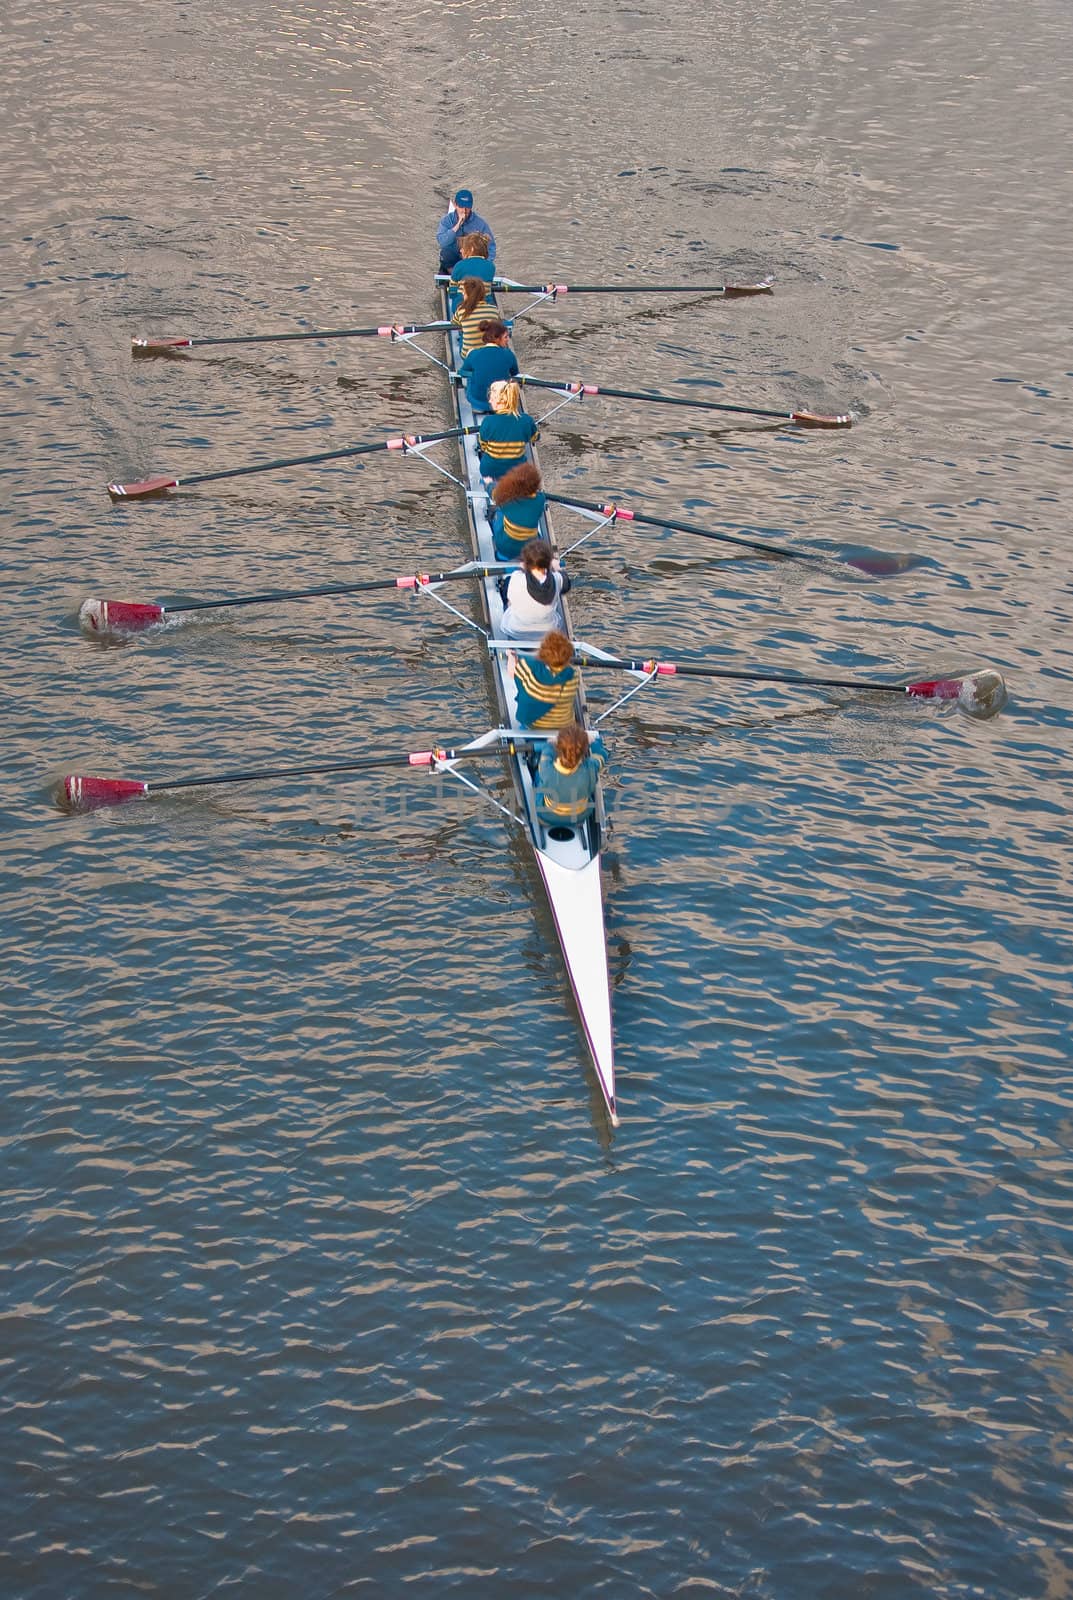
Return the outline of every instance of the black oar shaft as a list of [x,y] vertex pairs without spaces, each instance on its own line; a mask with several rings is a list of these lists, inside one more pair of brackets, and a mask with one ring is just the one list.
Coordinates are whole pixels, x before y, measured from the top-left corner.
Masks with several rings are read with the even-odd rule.
[[[684,532],[717,542],[725,543],[787,559],[822,561],[822,557],[813,552],[788,549],[763,541],[711,530],[689,523],[660,519],[632,510],[617,508],[623,519],[670,530]],[[586,510],[608,514],[609,505],[585,501],[572,497],[549,494],[545,498],[553,502]]]
[[251,344],[265,342],[317,341],[334,339],[401,336],[442,329],[450,325],[442,321],[432,323],[321,330],[220,337],[193,337],[190,344],[195,347]]
[[817,677],[780,673],[747,671],[736,669],[659,662],[651,659],[590,659],[585,657],[585,666],[606,667],[622,670],[650,672],[655,669],[657,675],[678,676],[764,683],[769,682],[805,687],[825,687],[897,693],[904,695],[907,691],[904,685],[837,678]]
[[791,412],[726,403],[720,403],[670,396],[654,393],[628,391],[601,385],[582,385],[570,380],[558,382],[525,376],[522,380],[527,386],[555,390],[581,390],[609,397],[681,407],[710,410],[784,420],[791,420],[793,416]]
[[186,788],[243,783],[260,780],[354,772],[387,767],[429,767],[436,762],[461,760],[499,754],[499,746],[486,746],[475,749],[447,749],[436,747],[420,752],[398,751],[341,762],[312,764],[295,767],[263,768],[153,782],[146,785],[147,795]]
[[[179,480],[183,487],[216,480],[260,473],[291,467],[319,463],[387,450],[404,448],[402,439],[391,439],[372,443],[361,444],[336,450],[315,453],[300,457],[274,460],[242,467],[183,477]],[[436,433],[414,437],[415,444],[422,445],[457,436],[466,430],[455,428]]]
[[355,771],[381,767],[410,765],[409,752],[394,752],[387,755],[362,758],[347,762],[316,764],[297,767],[264,768],[191,777],[150,783],[146,788],[149,794],[186,788],[242,783],[259,780]]
[[502,567],[471,567],[463,571],[452,570],[443,572],[396,576],[346,585],[329,585],[301,590],[277,591],[232,597],[216,600],[194,601],[164,607],[167,615],[189,612],[267,604],[312,598],[343,596],[388,589],[404,590],[454,581],[469,577],[480,578],[487,577],[507,568],[505,563]]
[[545,293],[553,290],[558,293],[637,294],[685,293],[701,295],[708,294],[746,294],[770,292],[770,284],[666,285],[635,285],[613,284],[608,285],[560,284],[522,284],[496,279],[495,288],[518,293]]

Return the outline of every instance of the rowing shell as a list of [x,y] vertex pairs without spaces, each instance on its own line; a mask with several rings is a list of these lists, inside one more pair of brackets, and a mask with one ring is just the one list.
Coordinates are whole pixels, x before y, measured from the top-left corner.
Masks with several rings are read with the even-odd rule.
[[[526,756],[541,743],[520,727],[516,716],[514,686],[506,665],[506,651],[494,646],[505,639],[502,628],[504,607],[495,577],[481,579],[482,603],[492,645],[491,655],[501,726],[518,735],[504,740],[519,808],[550,906],[570,984],[611,1125],[618,1126],[613,1035],[601,873],[601,836],[606,821],[602,793],[597,789],[595,814],[580,828],[546,827],[537,816],[534,777]],[[467,515],[474,558],[483,563],[497,562],[488,518],[489,500],[479,469],[479,452],[475,434],[465,433],[460,440],[461,472],[467,488]],[[477,421],[461,386],[451,386],[459,426],[474,429]],[[454,372],[461,364],[461,333],[453,330],[446,333],[449,365]],[[550,522],[545,516],[539,534],[556,548]],[[560,600],[567,636],[573,634],[566,598]],[[449,290],[441,288],[444,320],[450,319]],[[579,720],[585,725],[584,691],[578,697]],[[524,642],[510,641],[517,648],[526,649]]]

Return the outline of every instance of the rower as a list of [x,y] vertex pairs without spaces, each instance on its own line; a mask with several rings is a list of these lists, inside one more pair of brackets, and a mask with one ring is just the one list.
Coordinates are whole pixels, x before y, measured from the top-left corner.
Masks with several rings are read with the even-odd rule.
[[521,388],[514,380],[492,382],[488,390],[493,412],[482,419],[479,430],[480,470],[485,480],[496,482],[525,459],[528,447],[539,438],[537,423],[522,408]]
[[507,653],[506,666],[515,686],[517,720],[522,727],[543,730],[558,729],[575,720],[575,703],[581,676],[573,661],[573,645],[567,635],[558,629],[552,629],[544,636],[535,654],[519,655],[512,651]]
[[464,235],[460,243],[460,259],[452,269],[449,287],[452,292],[460,289],[462,280],[466,278],[480,278],[486,283],[486,298],[490,298],[496,271],[495,264],[489,257],[489,240],[487,234],[478,232]]
[[519,369],[515,355],[509,347],[509,329],[501,320],[485,318],[476,325],[483,342],[464,357],[456,376],[458,381],[466,383],[466,396],[474,412],[485,413],[490,410],[489,389],[493,382],[517,377]]
[[496,253],[496,242],[490,225],[473,210],[473,193],[467,188],[460,188],[455,194],[452,204],[438,225],[436,239],[440,254],[440,273],[450,273],[459,260],[461,238],[468,234],[481,232],[487,235],[489,243],[489,259],[494,262]]
[[537,817],[548,828],[578,828],[595,810],[595,796],[601,772],[607,762],[607,753],[600,734],[588,732],[575,722],[560,730],[554,745],[546,745],[540,757],[535,784]]
[[483,279],[467,276],[461,282],[462,300],[452,317],[452,324],[462,331],[461,355],[463,359],[483,343],[482,323],[489,321],[499,321],[499,316],[494,301],[488,301],[486,297],[488,286]]
[[526,544],[521,553],[521,569],[511,575],[506,587],[504,612],[501,627],[502,635],[508,638],[538,639],[550,628],[564,629],[564,622],[560,602],[561,595],[569,591],[571,585],[549,543],[543,539],[533,539]]
[[523,462],[507,471],[496,483],[491,496],[493,510],[490,517],[496,556],[502,561],[518,560],[525,545],[538,534],[546,503],[539,469],[534,462]]

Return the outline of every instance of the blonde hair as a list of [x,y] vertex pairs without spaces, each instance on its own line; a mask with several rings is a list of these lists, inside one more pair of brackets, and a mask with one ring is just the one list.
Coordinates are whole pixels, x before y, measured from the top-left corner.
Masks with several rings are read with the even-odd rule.
[[490,387],[489,394],[495,411],[501,414],[520,415],[522,410],[522,400],[520,384],[510,379],[494,382]]

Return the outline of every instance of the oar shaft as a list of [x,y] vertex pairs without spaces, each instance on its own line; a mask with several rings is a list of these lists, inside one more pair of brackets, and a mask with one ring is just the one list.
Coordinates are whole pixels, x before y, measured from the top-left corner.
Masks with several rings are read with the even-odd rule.
[[622,519],[675,531],[685,532],[700,537],[784,558],[821,562],[822,557],[813,552],[789,549],[763,541],[711,530],[689,523],[659,519],[633,510],[607,504],[594,503],[572,497],[546,494],[549,501],[609,515],[613,514]]
[[[404,450],[408,447],[404,438],[399,437],[381,441],[357,445],[336,450],[314,453],[302,457],[281,459],[235,468],[184,477],[178,481],[184,486],[303,465],[313,464],[383,451]],[[415,444],[422,445],[458,435],[464,430],[456,428],[414,438]]]
[[441,330],[449,326],[445,321],[438,321],[429,323],[405,325],[401,324],[345,329],[337,329],[242,336],[199,338],[190,341],[195,347],[276,342],[311,341],[336,339],[376,337],[388,338],[412,335],[423,332]]
[[[242,783],[261,780],[326,774],[336,772],[351,772],[393,766],[428,765],[434,753],[430,752],[397,752],[360,758],[345,762],[314,764],[296,767],[264,768],[198,776],[148,783],[146,791],[149,795],[178,789]],[[452,758],[452,752],[443,752],[444,758]]]
[[499,753],[499,747],[489,742],[476,741],[456,749],[432,748],[415,752],[396,751],[340,762],[308,764],[295,767],[271,767],[196,776],[150,783],[142,781],[70,774],[63,781],[60,792],[62,804],[73,811],[86,811],[154,796],[159,793],[189,788],[248,783],[259,780],[337,773],[341,774],[388,767],[435,769],[445,764]]
[[168,339],[132,338],[132,348],[135,353],[159,350],[241,345],[271,342],[315,341],[335,339],[372,337],[395,338],[447,328],[449,324],[442,321],[420,324],[393,324],[359,328],[319,330],[234,336],[190,337]]
[[106,486],[111,499],[124,501],[162,495],[175,488],[310,464],[353,457],[378,451],[402,451],[477,430],[471,428],[455,428],[432,434],[402,437],[310,454],[295,458],[278,459],[181,478],[176,475],[164,475],[138,482],[123,484],[113,482]]
[[808,687],[827,687],[906,694],[909,690],[903,685],[838,678],[819,677],[769,672],[759,672],[638,659],[585,659],[585,665],[637,672],[653,673],[657,676],[678,676],[764,683],[768,682]]
[[248,606],[314,598],[344,596],[380,590],[411,590],[471,577],[484,578],[508,570],[508,563],[489,567],[470,566],[461,571],[452,569],[444,572],[401,575],[346,585],[330,585],[300,590],[278,591],[169,605],[163,608],[169,616],[181,613]]
[[636,285],[612,284],[608,285],[564,284],[521,284],[497,278],[493,283],[496,288],[519,293],[592,294],[658,294],[671,293],[724,295],[730,297],[737,295],[770,294],[772,290],[770,281],[748,284],[668,285]]
[[525,375],[521,380],[526,386],[602,396],[680,407],[709,410],[784,420],[793,420],[795,413],[765,408],[759,408],[727,403],[719,403],[651,393],[628,391],[601,385],[594,385],[566,380],[560,382],[538,379]]

